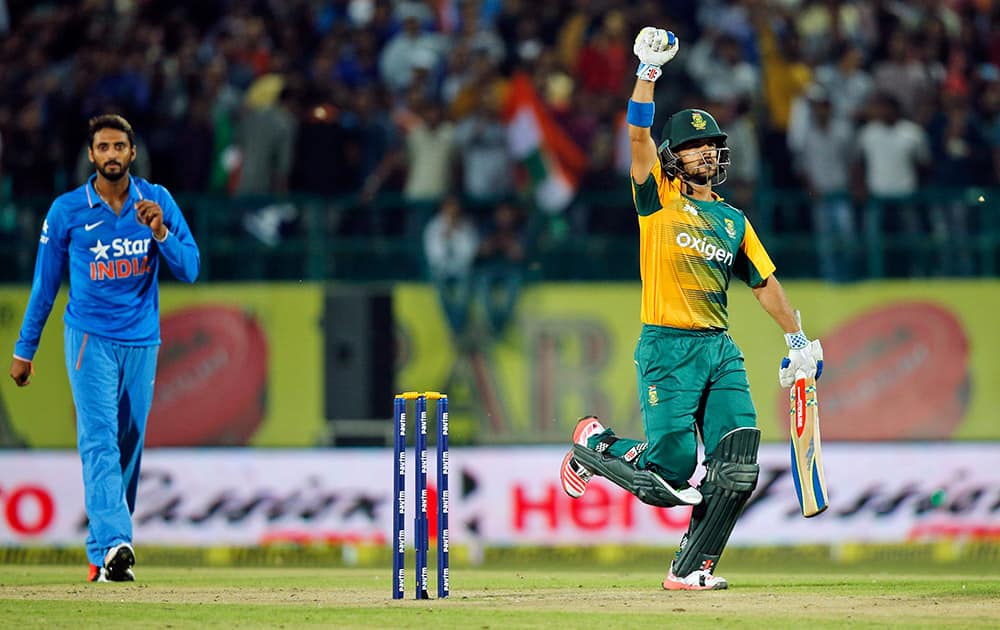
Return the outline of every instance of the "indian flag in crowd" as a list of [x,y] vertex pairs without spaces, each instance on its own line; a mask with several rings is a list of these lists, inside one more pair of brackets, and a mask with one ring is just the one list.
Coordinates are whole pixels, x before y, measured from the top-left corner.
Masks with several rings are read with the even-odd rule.
[[586,155],[567,133],[557,123],[534,87],[528,75],[518,72],[511,80],[504,116],[507,126],[508,145],[514,158],[524,166],[528,174],[536,204],[544,211],[554,213],[562,211],[573,199],[586,164]]

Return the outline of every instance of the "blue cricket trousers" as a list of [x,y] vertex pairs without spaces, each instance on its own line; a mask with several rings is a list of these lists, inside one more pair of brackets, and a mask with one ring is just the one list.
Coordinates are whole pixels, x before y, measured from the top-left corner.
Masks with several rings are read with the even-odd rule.
[[107,549],[120,543],[132,541],[131,515],[134,510],[146,424],[153,397],[158,346],[125,346],[65,326],[64,347],[68,374],[76,410],[78,450],[81,458],[86,510],[90,526],[86,546],[89,562],[102,567]]

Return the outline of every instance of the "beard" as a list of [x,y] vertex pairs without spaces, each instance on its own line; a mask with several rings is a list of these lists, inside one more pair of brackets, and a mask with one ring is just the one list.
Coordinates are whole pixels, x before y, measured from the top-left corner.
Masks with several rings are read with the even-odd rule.
[[685,168],[685,175],[688,180],[698,185],[706,185],[711,181],[718,171],[718,166],[714,163],[706,165],[702,164],[695,165],[693,168]]
[[102,165],[97,165],[97,171],[106,179],[110,181],[118,181],[124,177],[128,172],[132,160],[127,160],[120,164],[112,161],[106,162]]

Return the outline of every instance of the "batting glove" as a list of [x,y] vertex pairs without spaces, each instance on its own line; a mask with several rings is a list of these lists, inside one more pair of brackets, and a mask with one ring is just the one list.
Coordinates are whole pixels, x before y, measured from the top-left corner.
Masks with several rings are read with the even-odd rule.
[[[798,339],[789,342],[789,351],[788,356],[782,359],[778,374],[781,387],[786,388],[791,387],[799,376],[820,378],[823,370],[823,350],[819,340],[805,341],[805,336],[801,332],[790,335],[786,335],[786,339],[790,337]],[[791,343],[798,343],[805,342],[805,346],[797,347],[792,347]]]
[[633,50],[640,62],[636,76],[643,80],[654,81],[662,74],[661,66],[671,60],[676,54],[679,48],[679,41],[672,32],[652,27],[644,27],[636,36]]

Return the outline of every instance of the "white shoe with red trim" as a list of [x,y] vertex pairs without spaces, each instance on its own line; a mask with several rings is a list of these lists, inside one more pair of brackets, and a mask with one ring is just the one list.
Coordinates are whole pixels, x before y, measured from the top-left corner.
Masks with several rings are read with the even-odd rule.
[[[583,496],[587,485],[594,475],[575,459],[572,450],[564,458],[560,471],[560,478],[562,486],[567,495],[575,499]],[[578,421],[573,434],[573,442],[586,447],[588,439],[594,435],[604,432],[605,428],[600,422],[596,416],[585,416]]]
[[727,589],[728,585],[727,581],[724,577],[715,576],[710,572],[706,570],[697,570],[682,578],[675,576],[673,572],[673,563],[671,565],[668,575],[664,580],[662,585],[665,590],[690,590],[694,591],[707,590],[720,590]]
[[606,429],[596,416],[585,416],[579,420],[574,430],[573,437],[573,442],[584,446],[588,446],[588,439],[594,435],[604,432]]

